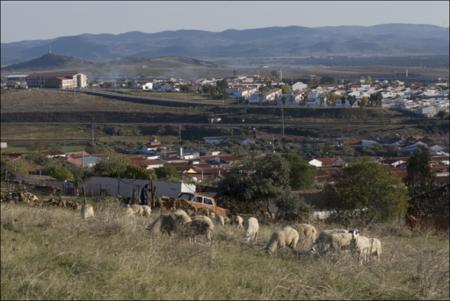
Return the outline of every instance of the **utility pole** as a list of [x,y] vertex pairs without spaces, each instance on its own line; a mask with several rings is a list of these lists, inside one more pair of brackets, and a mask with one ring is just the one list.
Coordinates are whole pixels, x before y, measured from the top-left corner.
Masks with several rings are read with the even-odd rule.
[[95,144],[95,134],[94,125],[95,125],[92,121],[91,126],[91,143],[93,147]]

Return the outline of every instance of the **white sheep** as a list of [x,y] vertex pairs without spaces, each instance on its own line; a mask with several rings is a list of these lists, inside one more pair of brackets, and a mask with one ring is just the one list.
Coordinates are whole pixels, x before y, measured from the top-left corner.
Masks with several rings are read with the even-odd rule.
[[171,213],[184,224],[188,223],[192,221],[191,217],[182,209],[178,209]]
[[135,204],[129,205],[131,204],[127,204],[126,208],[126,214],[129,216],[142,216],[143,214],[143,208],[139,205]]
[[243,229],[244,220],[241,216],[237,215],[234,215],[232,219],[233,223],[236,224],[239,229]]
[[244,236],[246,241],[248,242],[251,240],[257,241],[257,236],[259,229],[259,225],[258,221],[255,217],[251,217],[247,219],[244,225],[244,232],[245,230]]
[[311,250],[314,252],[316,251],[316,246],[319,246],[318,250],[322,253],[326,252],[329,248],[339,251],[350,247],[352,237],[351,233],[347,230],[343,229],[334,229],[330,230],[325,230],[321,231],[316,240]]
[[81,207],[80,211],[82,219],[87,219],[95,216],[93,206],[89,204],[83,204]]
[[142,205],[143,211],[143,216],[151,216],[152,209],[151,208],[149,205]]
[[266,251],[270,254],[275,253],[278,248],[281,249],[287,246],[295,250],[296,247],[299,240],[299,235],[298,231],[293,228],[289,226],[286,226],[282,229],[274,232],[271,237],[266,247]]
[[316,229],[313,225],[301,223],[297,224],[294,228],[298,231],[299,235],[301,244],[308,247],[312,246],[315,241],[317,237],[318,233]]
[[360,260],[361,266],[363,263],[368,261],[370,256],[376,256],[378,262],[379,261],[382,253],[381,242],[378,238],[370,238],[363,236],[361,236],[359,230],[353,229],[351,232],[352,238],[351,243],[351,247],[352,251],[356,251],[358,255]]
[[216,220],[220,225],[224,226],[225,225],[225,221],[224,216],[220,215],[216,215],[215,218],[216,216]]

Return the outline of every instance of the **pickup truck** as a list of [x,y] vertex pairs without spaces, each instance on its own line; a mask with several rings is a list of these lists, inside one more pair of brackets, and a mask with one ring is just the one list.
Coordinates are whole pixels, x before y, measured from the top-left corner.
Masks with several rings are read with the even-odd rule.
[[214,198],[196,193],[183,192],[178,195],[179,200],[180,199],[185,199],[189,204],[198,209],[203,208],[209,209],[210,211],[215,213],[216,214],[224,216],[228,214],[230,210],[217,206],[216,201]]

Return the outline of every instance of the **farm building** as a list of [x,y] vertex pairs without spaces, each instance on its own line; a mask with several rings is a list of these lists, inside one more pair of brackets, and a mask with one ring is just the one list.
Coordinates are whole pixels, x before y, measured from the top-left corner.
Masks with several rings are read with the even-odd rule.
[[57,88],[64,89],[83,88],[87,87],[87,76],[77,71],[57,71],[53,72],[36,72],[29,75],[26,80],[28,87],[33,88]]

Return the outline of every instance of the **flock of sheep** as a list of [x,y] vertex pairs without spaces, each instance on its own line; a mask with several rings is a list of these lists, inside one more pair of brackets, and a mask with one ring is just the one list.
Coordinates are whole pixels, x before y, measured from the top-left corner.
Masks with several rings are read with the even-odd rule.
[[[312,253],[321,255],[331,250],[338,251],[349,249],[358,256],[360,264],[367,262],[371,257],[375,257],[379,262],[382,251],[381,242],[378,238],[372,238],[361,236],[359,230],[355,229],[350,230],[340,229],[323,230],[319,233],[314,226],[309,224],[300,223],[290,226],[286,226],[279,230],[273,232],[265,248],[266,252],[273,255],[278,249],[282,249],[288,247],[296,250],[299,243],[308,249]],[[195,240],[195,236],[204,235],[210,244],[215,227],[213,220],[220,225],[231,224],[235,225],[244,232],[243,236],[246,242],[256,241],[259,230],[259,225],[258,220],[254,217],[250,217],[245,220],[239,215],[235,215],[230,217],[215,214],[211,212],[209,216],[203,215],[199,215],[189,216],[182,208],[168,213],[162,213],[146,228],[152,235],[159,234],[165,234],[172,235],[176,233],[183,235]],[[126,214],[130,216],[150,216],[152,211],[149,205],[127,205]],[[94,209],[92,205],[88,204],[81,205],[81,215],[83,219],[94,217]]]

